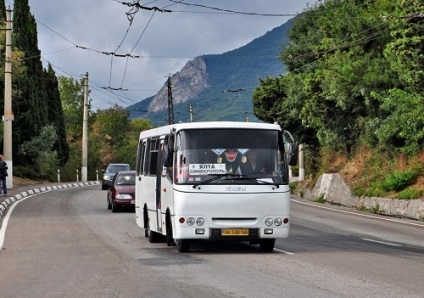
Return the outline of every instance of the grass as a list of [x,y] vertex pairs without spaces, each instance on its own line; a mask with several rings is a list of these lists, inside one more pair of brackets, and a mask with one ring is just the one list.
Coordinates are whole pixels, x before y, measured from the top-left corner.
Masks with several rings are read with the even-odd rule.
[[347,163],[344,169],[340,172],[347,184],[351,187],[353,195],[359,197],[363,196],[370,197],[385,197],[411,200],[423,197],[424,193],[424,151],[416,157],[409,158],[404,155],[391,156],[387,153],[373,152],[370,150],[362,150],[356,154],[354,158]]
[[320,195],[319,197],[314,200],[314,202],[320,203],[324,204],[326,201],[324,197],[324,194]]

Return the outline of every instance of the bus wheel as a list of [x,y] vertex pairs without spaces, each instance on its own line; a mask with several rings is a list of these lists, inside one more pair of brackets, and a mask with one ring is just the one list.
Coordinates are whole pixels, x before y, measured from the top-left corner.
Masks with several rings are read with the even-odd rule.
[[272,252],[274,248],[275,240],[276,239],[262,239],[260,242],[260,250],[263,252]]
[[149,228],[148,221],[148,220],[146,208],[145,206],[143,213],[144,221],[145,222],[144,225],[145,226],[144,230],[145,238],[148,238],[149,236],[149,231],[148,226]]
[[176,240],[177,251],[181,253],[189,252],[191,244],[190,240],[184,239],[180,239]]
[[166,223],[167,221],[166,232],[166,240],[167,246],[175,246],[176,244],[173,238],[173,234],[172,225],[168,216]]

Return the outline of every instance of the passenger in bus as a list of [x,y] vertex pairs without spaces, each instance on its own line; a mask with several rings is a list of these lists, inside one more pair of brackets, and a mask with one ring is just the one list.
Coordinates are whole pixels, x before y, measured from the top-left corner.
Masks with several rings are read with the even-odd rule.
[[266,173],[266,169],[263,162],[261,162],[258,158],[256,150],[252,149],[247,152],[246,158],[247,156],[247,159],[245,163],[240,163],[239,169],[240,169],[241,174],[246,175],[246,174],[257,173],[261,173],[265,174]]

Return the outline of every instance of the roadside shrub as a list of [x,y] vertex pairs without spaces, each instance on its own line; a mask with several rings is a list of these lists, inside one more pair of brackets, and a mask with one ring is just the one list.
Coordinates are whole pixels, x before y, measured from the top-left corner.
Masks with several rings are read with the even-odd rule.
[[13,176],[35,180],[42,180],[42,177],[36,172],[34,168],[30,167],[20,166],[14,166],[13,169]]
[[422,191],[418,191],[413,189],[406,189],[402,191],[397,195],[397,197],[398,199],[409,200],[417,199],[418,198],[422,195]]
[[324,204],[325,202],[324,194],[321,195],[316,199],[313,201],[315,202]]
[[397,172],[387,175],[383,182],[382,186],[385,191],[400,191],[411,185],[413,181],[416,177],[416,173],[412,170],[407,170],[409,171],[401,172]]

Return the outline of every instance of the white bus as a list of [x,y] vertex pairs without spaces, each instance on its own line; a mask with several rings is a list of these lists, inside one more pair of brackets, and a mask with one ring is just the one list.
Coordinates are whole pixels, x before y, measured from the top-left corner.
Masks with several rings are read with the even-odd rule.
[[[176,245],[178,252],[188,252],[194,240],[217,240],[248,241],[254,244],[259,244],[261,251],[268,252],[273,251],[275,240],[288,237],[290,226],[290,196],[288,166],[297,163],[297,146],[288,132],[282,130],[278,124],[272,124],[245,122],[195,122],[170,125],[141,132],[138,147],[136,167],[136,222],[139,227],[145,229],[145,235],[151,243],[165,241],[169,246]],[[288,135],[292,142],[286,142]]]

